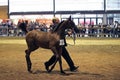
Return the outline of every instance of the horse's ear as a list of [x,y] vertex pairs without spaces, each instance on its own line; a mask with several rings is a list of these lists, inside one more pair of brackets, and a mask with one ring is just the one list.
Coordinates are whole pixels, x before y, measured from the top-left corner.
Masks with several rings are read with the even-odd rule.
[[67,19],[70,21],[72,20],[71,16]]

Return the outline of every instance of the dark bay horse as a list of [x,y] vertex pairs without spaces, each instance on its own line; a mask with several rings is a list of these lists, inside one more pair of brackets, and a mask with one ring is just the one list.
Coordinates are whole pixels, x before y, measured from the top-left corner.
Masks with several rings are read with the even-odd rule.
[[52,65],[51,69],[48,70],[48,72],[51,72],[58,60],[59,62],[60,68],[60,72],[63,74],[65,74],[64,70],[63,72],[62,63],[61,57],[62,51],[62,46],[64,45],[64,41],[63,40],[65,36],[65,29],[73,29],[75,27],[75,23],[71,20],[71,17],[69,17],[69,18],[61,23],[60,24],[58,28],[53,32],[45,32],[34,30],[31,31],[26,34],[26,42],[28,47],[29,48],[25,50],[26,56],[27,68],[29,72],[33,72],[31,70],[32,65],[30,57],[31,52],[41,47],[41,48],[50,49],[51,49],[51,50],[54,54],[56,56],[56,60],[54,64]]

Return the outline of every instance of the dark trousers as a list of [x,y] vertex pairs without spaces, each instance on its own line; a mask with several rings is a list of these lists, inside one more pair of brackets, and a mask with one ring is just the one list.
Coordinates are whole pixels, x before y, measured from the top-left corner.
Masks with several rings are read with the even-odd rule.
[[[73,62],[68,52],[65,47],[62,47],[62,56],[66,61],[68,64],[70,68],[71,69],[75,67]],[[52,65],[55,61],[56,60],[56,56],[54,55],[49,59],[50,60],[45,63],[49,66]]]

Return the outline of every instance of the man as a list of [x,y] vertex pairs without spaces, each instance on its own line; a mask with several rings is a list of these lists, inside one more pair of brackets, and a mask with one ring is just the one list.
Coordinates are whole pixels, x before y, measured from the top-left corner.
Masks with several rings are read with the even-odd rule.
[[[73,62],[68,52],[65,47],[66,46],[67,46],[65,38],[64,39],[64,43],[65,43],[63,47],[62,48],[62,56],[66,61],[68,64],[70,68],[70,71],[76,71],[77,70],[79,66],[76,67]],[[48,71],[49,70],[49,66],[53,64],[55,62],[56,58],[56,56],[54,55],[49,59],[50,60],[44,63],[45,65],[46,70]],[[54,24],[50,26],[53,32],[54,32],[54,31],[59,23],[59,19],[58,18],[54,18],[52,21],[53,23]]]

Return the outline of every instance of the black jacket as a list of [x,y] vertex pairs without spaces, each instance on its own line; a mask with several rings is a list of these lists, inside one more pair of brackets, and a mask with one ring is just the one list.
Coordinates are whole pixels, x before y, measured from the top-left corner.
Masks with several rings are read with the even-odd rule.
[[[50,25],[51,31],[54,32],[59,26],[59,24],[53,24],[55,25]],[[66,40],[64,36],[62,39],[64,40],[64,45],[62,46],[67,46]],[[65,35],[65,34],[64,33],[64,35]]]

